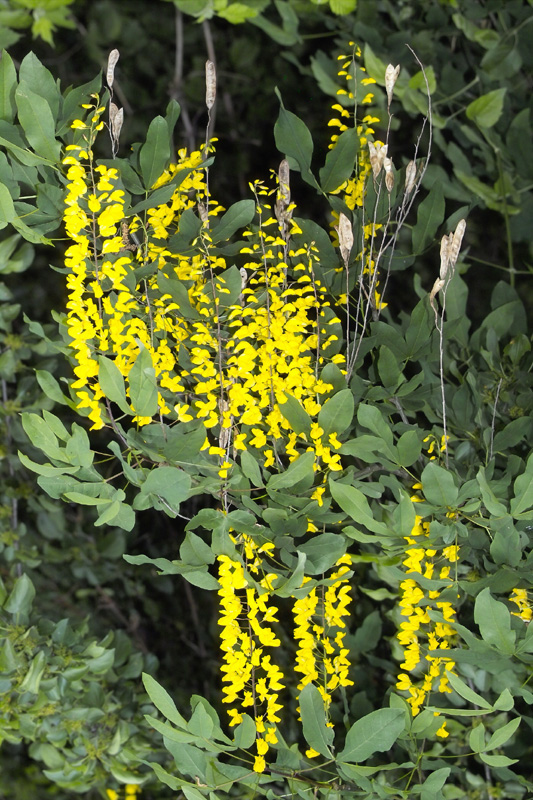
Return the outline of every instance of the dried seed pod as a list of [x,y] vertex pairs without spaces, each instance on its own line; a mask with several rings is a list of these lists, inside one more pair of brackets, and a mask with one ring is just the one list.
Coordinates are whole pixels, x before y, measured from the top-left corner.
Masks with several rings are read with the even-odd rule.
[[107,69],[106,78],[109,89],[112,89],[114,81],[114,74],[115,68],[120,56],[119,49],[113,49],[110,53],[108,57]]
[[454,235],[450,234],[450,241],[448,257],[450,266],[454,267],[457,261],[462,241],[466,227],[466,220],[461,219],[457,225]]
[[383,161],[383,167],[385,171],[385,182],[387,190],[390,194],[394,186],[395,176],[394,178],[392,159],[386,156]]
[[112,154],[113,158],[115,157],[119,147],[119,139],[121,130],[123,123],[124,113],[123,108],[119,108],[112,102],[110,102],[109,111],[109,129],[111,140]]
[[198,209],[199,215],[201,220],[204,224],[209,222],[208,210],[205,204],[200,201],[198,201]]
[[339,219],[339,223],[336,229],[338,234],[341,256],[346,266],[347,264],[354,241],[352,225],[347,216],[341,212]]
[[368,142],[369,156],[374,178],[374,180],[377,178],[382,168],[384,160],[387,154],[388,146],[379,143]]
[[207,60],[205,65],[206,83],[206,105],[208,110],[210,111],[215,103],[216,95],[216,69],[215,65],[211,60]]
[[280,163],[278,172],[279,186],[279,196],[285,205],[290,205],[290,170],[288,161],[284,158]]
[[387,94],[388,102],[388,106],[390,106],[392,99],[394,87],[400,72],[400,64],[395,67],[391,64],[389,64],[386,69],[385,76],[385,85]]
[[444,287],[445,283],[443,279],[438,278],[435,282],[431,291],[430,296],[430,303],[435,312],[436,311],[434,301],[435,296],[437,295],[440,290]]
[[440,267],[439,276],[443,281],[446,277],[450,262],[449,258],[450,248],[451,243],[453,238],[453,233],[448,235],[444,235],[441,240],[440,253]]
[[119,108],[111,101],[109,108],[109,120],[112,137],[118,145],[118,141],[123,123],[124,113],[123,108]]
[[416,179],[417,169],[415,160],[411,160],[408,164],[406,168],[405,179],[405,192],[408,196],[413,189]]

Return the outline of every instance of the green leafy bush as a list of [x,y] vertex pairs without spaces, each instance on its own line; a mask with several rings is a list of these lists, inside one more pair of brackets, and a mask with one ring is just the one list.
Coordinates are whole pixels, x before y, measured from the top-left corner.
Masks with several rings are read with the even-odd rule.
[[[398,157],[392,111],[398,101],[420,113],[435,80],[430,69],[408,78],[352,44],[339,58],[329,149],[316,171],[313,138],[305,122],[281,104],[273,135],[283,160],[276,175],[250,184],[251,195],[224,209],[211,194],[210,179],[218,167],[209,135],[201,149],[172,156],[171,141],[180,110],[175,102],[149,125],[145,141],[119,157],[121,116],[113,94],[115,57],[109,61],[105,91],[99,79],[63,94],[36,56],[27,56],[17,73],[7,54],[2,59],[3,222],[7,271],[23,270],[32,257],[31,244],[46,243],[63,219],[69,243],[62,264],[68,296],[56,318],[61,336],[28,321],[26,351],[10,330],[18,310],[6,296],[2,372],[6,386],[19,380],[24,359],[38,361],[39,392],[30,380],[32,399],[7,407],[6,431],[20,446],[18,463],[10,456],[5,553],[2,664],[2,735],[9,743],[32,742],[29,756],[45,764],[45,776],[65,790],[105,792],[113,782],[146,785],[146,792],[181,791],[187,798],[260,795],[399,797],[523,797],[530,790],[526,726],[529,722],[531,539],[531,348],[526,315],[511,267],[508,282],[496,283],[483,321],[470,321],[465,280],[470,229],[465,206],[449,211],[450,200],[462,202],[418,151]],[[180,526],[164,550],[125,555],[125,573],[190,584],[198,598],[216,591],[220,640],[221,693],[190,698],[190,716],[181,691],[176,705],[171,677],[154,679],[155,660],[135,650],[122,632],[94,638],[85,622],[36,618],[32,606],[39,577],[39,551],[25,548],[13,505],[21,465],[38,475],[35,504],[62,523],[59,499],[82,509],[84,525],[111,529],[118,556],[141,514],[160,512]],[[500,120],[504,92],[491,88],[464,113],[482,131]],[[304,183],[294,185],[294,172],[319,195],[332,223],[329,227],[297,214]],[[438,149],[441,121],[429,103],[428,128]],[[423,284],[412,264],[421,252],[433,272]],[[97,156],[105,124],[110,131],[112,159]],[[75,375],[59,382],[52,374],[66,355]],[[407,303],[399,312],[390,289],[401,285]],[[214,89],[212,68],[208,70],[208,109],[211,114]],[[476,32],[456,15],[455,24],[474,38]],[[104,560],[112,557],[112,539],[99,549]],[[74,419],[74,412],[88,420],[93,433]],[[440,265],[433,244],[441,235]],[[506,203],[494,208],[508,221]],[[375,81],[386,89],[373,97]],[[375,130],[389,131],[383,143]]]

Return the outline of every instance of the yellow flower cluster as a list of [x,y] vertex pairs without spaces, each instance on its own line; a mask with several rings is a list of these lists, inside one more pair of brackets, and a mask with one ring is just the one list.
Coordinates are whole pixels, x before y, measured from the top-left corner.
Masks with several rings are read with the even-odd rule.
[[[400,623],[397,638],[404,651],[404,660],[400,667],[406,672],[400,673],[396,688],[409,693],[408,701],[414,717],[418,714],[429,693],[435,689],[441,693],[451,692],[447,674],[455,668],[455,662],[445,654],[455,633],[454,629],[455,611],[451,602],[440,600],[441,592],[436,590],[425,592],[417,579],[417,575],[430,580],[436,578],[451,582],[450,565],[458,561],[458,545],[445,546],[440,552],[428,545],[429,523],[423,522],[421,517],[417,516],[410,537],[405,537],[407,544],[403,564],[409,577],[400,583],[400,613],[406,620]],[[432,608],[441,611],[443,622],[434,622],[427,612]],[[413,682],[411,674],[423,672],[424,676],[421,680]],[[436,734],[442,737],[448,736],[444,723]],[[411,498],[415,503],[421,500],[416,494]],[[413,488],[420,489],[422,484],[418,484]],[[432,655],[436,650],[440,655]]]
[[277,712],[283,707],[278,702],[278,692],[284,688],[282,671],[272,662],[265,649],[280,647],[280,641],[269,624],[276,621],[277,608],[270,604],[273,584],[277,576],[273,573],[264,574],[254,586],[245,574],[245,568],[249,573],[259,575],[262,562],[261,554],[274,546],[270,545],[258,546],[250,536],[243,535],[244,564],[225,555],[218,556],[219,591],[221,614],[218,623],[221,628],[221,647],[223,654],[222,679],[225,684],[223,702],[233,705],[228,711],[232,726],[242,722],[242,714],[249,709],[254,719],[257,731],[254,770],[261,774],[266,768],[265,756],[271,744],[277,743],[276,723],[281,722]]
[[[366,187],[372,172],[368,148],[369,139],[375,132],[373,125],[381,120],[372,114],[366,114],[359,123],[355,120],[360,146],[353,175],[330,194],[341,194],[346,205],[352,210],[363,206]],[[371,104],[374,98],[374,94],[365,90],[367,86],[376,83],[375,79],[366,76],[358,80],[358,73],[366,73],[365,67],[358,63],[362,56],[361,49],[352,42],[353,50],[351,56],[339,55],[337,59],[342,62],[338,77],[347,83],[347,88],[337,89],[337,94],[353,101],[356,114],[358,101],[363,105]],[[375,263],[373,256],[375,235],[382,225],[369,223],[363,226],[364,248],[357,256],[356,262],[362,265],[362,274],[374,275]],[[349,129],[344,120],[350,119],[351,113],[339,103],[335,103],[332,108],[336,115],[328,122],[328,126],[336,128],[339,132],[331,135],[330,150],[335,147],[340,134]],[[386,308],[386,303],[381,302],[376,283],[374,289],[376,309]],[[364,97],[360,100],[357,95],[358,81],[365,91]],[[333,211],[333,231],[338,223],[338,214]],[[374,143],[378,150],[385,144],[377,139]],[[343,306],[347,302],[344,294],[340,299]]]
[[533,615],[533,611],[528,596],[527,590],[515,588],[508,599],[519,607],[517,612],[510,612],[515,616],[527,623],[531,622]]
[[[168,403],[174,394],[184,390],[177,366],[180,347],[189,334],[185,321],[176,312],[178,306],[157,290],[157,272],[173,254],[162,245],[153,243],[153,239],[164,240],[182,212],[196,203],[190,196],[191,190],[200,197],[205,191],[205,177],[199,167],[203,157],[200,151],[190,154],[180,150],[179,161],[162,176],[156,185],[162,185],[184,170],[186,174],[168,202],[147,211],[145,220],[137,217],[127,221],[125,217],[125,193],[117,170],[95,162],[92,145],[103,124],[100,118],[104,110],[96,99],[89,122],[75,121],[72,126],[80,135],[81,144],[69,145],[63,162],[66,168],[67,185],[64,218],[67,235],[73,242],[66,252],[68,300],[67,328],[76,360],[74,389],[78,398],[78,409],[88,408],[93,429],[104,427],[103,400],[104,394],[98,381],[98,354],[109,355],[126,380],[142,346],[149,351],[159,386],[159,409],[162,414],[172,413]],[[197,256],[178,264],[173,271],[180,278],[202,275],[202,258]],[[137,248],[128,238],[141,228],[144,232],[144,243]],[[136,278],[136,270],[154,264],[153,275],[140,279]],[[134,417],[140,426],[149,422],[152,418]]]
[[[302,674],[298,687],[300,691],[309,683],[315,684],[322,695],[326,714],[331,704],[332,692],[339,686],[346,687],[354,685],[348,676],[350,665],[348,657],[349,650],[345,646],[346,624],[344,618],[349,615],[348,607],[351,601],[351,587],[346,575],[350,571],[351,559],[350,555],[344,555],[335,564],[337,568],[329,577],[333,583],[326,587],[315,587],[304,597],[295,601],[293,611],[295,623],[294,638],[298,644],[295,671]],[[319,754],[309,749],[306,754],[311,757]],[[309,582],[310,578],[304,578],[303,586]]]
[[[360,142],[360,148],[355,169],[355,176],[344,183],[332,194],[343,192],[343,198],[349,208],[361,207],[363,202],[365,186],[371,172],[371,165],[367,147],[370,136],[374,134],[373,124],[381,122],[379,118],[371,114],[366,114],[359,123],[355,122]],[[339,78],[347,83],[347,88],[338,88],[337,95],[353,100],[355,110],[359,101],[363,105],[370,105],[374,98],[373,92],[367,92],[361,100],[357,97],[357,84],[358,72],[366,73],[365,67],[357,63],[362,54],[359,47],[350,42],[355,47],[351,56],[339,55],[338,60],[343,62],[338,73]],[[349,111],[339,103],[335,103],[331,109],[337,113],[328,123],[329,127],[334,127],[340,132],[332,134],[329,148],[333,149],[341,133],[349,128],[343,120],[350,119],[351,115]],[[359,81],[363,87],[376,83],[375,79],[366,76]],[[376,145],[384,144],[377,141]]]
[[[124,795],[125,800],[136,800],[137,795],[141,793],[141,787],[136,784],[125,784]],[[108,800],[119,800],[121,794],[115,790],[107,789],[106,793]]]

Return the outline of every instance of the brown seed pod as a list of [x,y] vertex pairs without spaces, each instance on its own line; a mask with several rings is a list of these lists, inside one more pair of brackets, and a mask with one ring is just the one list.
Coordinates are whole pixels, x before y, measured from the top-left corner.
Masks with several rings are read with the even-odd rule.
[[450,233],[451,240],[449,248],[449,258],[450,266],[454,267],[457,261],[462,241],[466,227],[466,220],[461,219],[458,223],[453,236]]
[[216,69],[215,65],[211,60],[207,60],[205,65],[206,83],[206,105],[209,111],[210,111],[215,102],[216,96]]
[[392,159],[386,156],[383,161],[383,167],[385,171],[385,182],[387,190],[390,194],[394,186],[395,177],[394,176]]
[[379,143],[368,142],[369,156],[373,174],[374,180],[378,177],[382,169],[384,160],[387,155],[388,146],[379,144]]
[[405,179],[405,192],[408,196],[413,189],[416,180],[417,170],[416,162],[412,159],[408,164],[406,168]]
[[390,106],[392,100],[394,87],[400,72],[400,64],[395,67],[391,64],[389,64],[386,69],[385,76],[385,85],[387,94],[388,102],[388,106]]
[[114,74],[115,68],[120,56],[119,49],[113,49],[110,53],[108,57],[107,69],[106,78],[109,89],[112,89],[114,81]]
[[351,222],[345,214],[341,212],[339,219],[339,223],[336,229],[338,234],[341,256],[346,266],[354,243],[353,231]]

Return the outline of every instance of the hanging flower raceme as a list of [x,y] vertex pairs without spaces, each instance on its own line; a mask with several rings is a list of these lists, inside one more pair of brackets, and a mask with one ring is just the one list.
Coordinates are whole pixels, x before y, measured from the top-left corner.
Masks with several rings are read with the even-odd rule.
[[[455,635],[454,624],[456,612],[451,602],[442,600],[440,590],[425,590],[420,582],[419,577],[453,583],[450,573],[452,564],[457,563],[459,550],[458,545],[451,545],[438,550],[429,544],[430,524],[417,515],[411,535],[405,538],[407,545],[402,563],[407,576],[400,584],[400,616],[407,618],[400,623],[397,638],[403,650],[404,658],[396,687],[408,693],[407,701],[414,717],[418,714],[431,691],[443,693],[451,692],[447,673],[454,671],[455,663],[446,653]],[[442,613],[443,621],[437,622],[431,619],[428,612],[432,608]],[[436,734],[445,738],[448,734],[444,723]],[[413,495],[412,502],[421,502],[420,495]],[[416,484],[413,489],[422,489],[421,484]]]
[[[68,269],[67,328],[74,352],[76,380],[73,385],[79,400],[78,409],[88,408],[93,429],[104,426],[104,395],[98,380],[98,355],[109,356],[126,380],[142,349],[148,350],[158,383],[158,413],[180,418],[184,405],[176,401],[176,396],[185,391],[178,362],[180,350],[190,334],[188,320],[178,313],[179,305],[161,291],[158,285],[159,274],[176,256],[161,244],[176,227],[182,213],[197,202],[189,194],[194,191],[199,199],[205,195],[205,176],[200,167],[204,158],[201,150],[190,155],[180,150],[178,163],[170,166],[155,184],[157,188],[185,173],[168,202],[147,210],[144,220],[139,217],[126,218],[125,195],[118,170],[95,162],[92,148],[96,137],[103,125],[100,118],[104,110],[95,95],[95,106],[84,106],[91,111],[88,123],[78,120],[72,124],[82,143],[67,146],[67,155],[64,160],[67,180],[64,219],[67,234],[74,243],[66,250],[65,263]],[[200,282],[203,271],[203,258],[199,255],[172,262],[172,273],[178,278]],[[153,417],[133,416],[139,426],[149,423]],[[149,265],[153,266],[147,277],[138,278]],[[211,213],[216,214],[220,207],[212,206]]]
[[[293,611],[295,625],[294,637],[297,644],[295,672],[300,673],[301,677],[297,687],[300,692],[308,683],[315,685],[322,696],[327,717],[332,700],[332,694],[339,687],[353,686],[353,682],[349,677],[350,663],[348,657],[349,651],[344,642],[346,634],[346,619],[349,615],[348,607],[351,601],[351,589],[349,578],[351,559],[350,555],[344,555],[335,564],[336,568],[329,577],[330,585],[312,588],[307,595],[295,601]],[[318,755],[313,749],[306,751],[309,758]],[[304,578],[302,586],[309,582],[310,578]]]
[[[240,542],[244,557],[243,561],[233,559],[225,555],[218,556],[220,612],[218,623],[221,628],[221,648],[223,653],[222,680],[225,685],[223,689],[223,702],[229,704],[228,714],[232,726],[241,723],[244,713],[250,713],[254,719],[257,733],[254,771],[261,773],[266,767],[265,757],[270,745],[277,743],[276,726],[281,721],[278,713],[283,707],[278,701],[279,692],[284,688],[282,672],[274,662],[267,649],[280,647],[280,642],[270,624],[277,621],[277,608],[271,602],[273,583],[278,576],[273,573],[260,574],[263,563],[263,554],[270,549],[269,545],[258,546],[250,536],[243,535]],[[257,575],[257,587],[248,579],[247,574]]]

